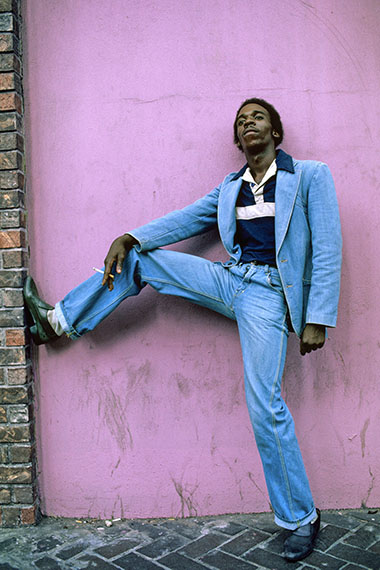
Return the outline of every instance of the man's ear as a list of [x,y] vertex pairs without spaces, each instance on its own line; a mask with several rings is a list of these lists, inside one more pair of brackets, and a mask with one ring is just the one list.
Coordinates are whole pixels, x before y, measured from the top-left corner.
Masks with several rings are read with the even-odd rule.
[[276,138],[279,138],[280,137],[279,133],[276,132],[278,131],[272,131],[272,136]]

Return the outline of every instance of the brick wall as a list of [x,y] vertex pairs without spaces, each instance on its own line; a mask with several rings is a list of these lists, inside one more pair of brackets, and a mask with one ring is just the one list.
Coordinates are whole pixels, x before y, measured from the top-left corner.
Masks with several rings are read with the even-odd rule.
[[1,289],[0,304],[0,526],[15,526],[35,523],[37,515],[33,405],[33,389],[28,347],[25,333],[22,288],[28,262],[24,201],[24,155],[21,42],[20,36],[21,20],[19,0],[0,0],[0,285]]

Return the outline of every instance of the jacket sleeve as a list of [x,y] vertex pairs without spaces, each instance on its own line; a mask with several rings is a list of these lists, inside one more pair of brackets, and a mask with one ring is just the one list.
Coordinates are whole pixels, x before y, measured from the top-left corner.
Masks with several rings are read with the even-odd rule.
[[311,282],[306,311],[306,323],[320,324],[334,327],[336,323],[340,284],[341,257],[342,241],[338,206],[333,179],[329,169],[325,164],[319,162],[310,184],[308,195],[308,217],[311,233],[312,263]]
[[139,251],[146,251],[174,243],[205,232],[213,228],[217,222],[217,208],[220,185],[211,192],[202,198],[196,201],[192,204],[180,210],[175,210],[164,216],[128,232],[131,235],[140,243],[135,248]]

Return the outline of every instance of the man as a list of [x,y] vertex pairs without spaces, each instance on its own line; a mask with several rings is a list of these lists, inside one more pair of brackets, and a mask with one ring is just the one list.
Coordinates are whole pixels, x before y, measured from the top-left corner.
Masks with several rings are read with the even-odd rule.
[[[125,298],[137,294],[147,283],[162,293],[180,296],[219,312],[237,321],[244,363],[246,399],[277,524],[291,531],[284,544],[284,558],[294,562],[308,556],[313,548],[320,524],[320,514],[314,505],[290,413],[281,397],[281,385],[289,328],[300,337],[301,355],[323,347],[327,328],[336,324],[341,258],[341,242],[339,218],[334,186],[328,167],[321,162],[296,160],[277,148],[283,137],[283,129],[279,113],[265,100],[254,98],[245,101],[238,110],[234,125],[235,142],[245,155],[247,163],[239,172],[230,174],[209,194],[192,204],[117,238],[112,244],[105,259],[104,276],[95,275],[77,287],[53,308],[42,301],[31,277],[26,280],[24,295],[32,323],[31,334],[37,344],[48,342],[64,332],[71,338],[78,338],[95,327]],[[158,248],[207,231],[217,225],[230,259],[225,263],[215,263],[190,255]]]

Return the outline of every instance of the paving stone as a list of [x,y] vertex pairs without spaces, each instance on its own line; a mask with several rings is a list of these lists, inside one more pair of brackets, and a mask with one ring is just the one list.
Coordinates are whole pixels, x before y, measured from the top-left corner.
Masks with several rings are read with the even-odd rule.
[[300,567],[300,563],[291,563],[286,561],[283,557],[258,547],[254,549],[250,552],[244,555],[244,559],[254,563],[267,569],[274,570],[286,570],[295,569]]
[[231,536],[236,535],[248,527],[245,524],[244,526],[232,521],[221,521],[214,522],[209,525],[204,525],[208,528],[214,531],[220,532]]
[[86,556],[79,558],[80,561],[89,563],[85,566],[80,567],[86,569],[99,570],[114,570],[118,567],[109,562],[105,561],[98,557],[90,554],[86,555]]
[[138,531],[152,539],[155,539],[165,535],[167,533],[166,529],[161,526],[151,524],[139,521],[131,521],[129,524],[130,528]]
[[176,534],[177,535],[169,535],[163,536],[159,538],[151,543],[138,549],[137,552],[149,558],[156,558],[161,557],[170,552],[179,548],[189,541],[184,537]]
[[0,563],[0,570],[20,570],[20,568],[15,566],[11,566],[10,564],[6,563]]
[[221,549],[225,552],[239,556],[245,552],[249,550],[260,543],[268,539],[271,535],[255,529],[250,529],[222,546]]
[[363,566],[359,566],[354,564],[349,564],[345,566],[344,565],[344,570],[363,570]]
[[319,569],[334,570],[338,570],[343,568],[347,562],[333,557],[328,554],[322,553],[315,550],[306,558],[307,564],[315,567]]
[[379,570],[380,566],[379,556],[375,553],[359,548],[353,547],[342,543],[336,545],[329,550],[329,554],[336,557],[346,561],[356,563],[363,566],[368,569],[375,570]]
[[380,539],[380,527],[372,524],[368,524],[363,527],[357,530],[355,533],[351,533],[348,537],[344,539],[344,543],[345,543],[362,548],[367,548],[375,542]]
[[239,558],[236,558],[230,555],[220,551],[214,551],[205,555],[201,560],[212,566],[221,570],[252,570],[257,567],[255,564],[251,564]]
[[151,561],[145,559],[133,553],[131,553],[118,559],[114,561],[118,568],[122,568],[124,570],[156,570],[161,567]]
[[67,560],[78,554],[82,551],[85,550],[88,545],[84,542],[78,542],[78,543],[67,546],[55,554],[56,557],[61,559],[62,560]]
[[53,536],[51,536],[41,540],[39,540],[36,545],[36,549],[37,551],[42,552],[50,550],[62,544],[62,541],[57,538]]
[[279,555],[282,557],[283,552],[284,548],[284,540],[289,536],[290,532],[286,530],[282,530],[277,534],[275,535],[263,545],[259,547]]
[[59,570],[63,568],[59,563],[52,558],[46,556],[34,562],[35,566],[42,570]]
[[164,522],[161,526],[165,528],[166,530],[174,532],[193,540],[201,536],[203,531],[203,526],[198,523],[194,521],[186,520],[170,520]]
[[273,513],[262,513],[258,515],[249,515],[246,520],[247,525],[260,530],[273,534],[279,531],[280,527],[274,522]]
[[140,544],[140,541],[133,539],[127,539],[129,538],[118,541],[118,542],[95,549],[94,551],[99,554],[105,558],[112,558],[123,553],[125,553],[133,548],[134,548]]
[[14,548],[18,545],[18,541],[16,537],[12,537],[0,542],[0,552],[8,551]]
[[226,537],[218,534],[210,533],[204,536],[197,540],[192,542],[185,547],[180,550],[180,553],[184,553],[191,558],[196,558],[200,557],[221,544],[226,541]]
[[380,525],[380,510],[378,509],[373,510],[375,511],[369,510],[364,510],[360,509],[356,510],[345,511],[343,512],[347,512],[355,518],[375,523]]
[[360,527],[360,521],[350,513],[351,514],[344,514],[344,512],[336,511],[338,512],[329,512],[323,511],[321,517],[321,522],[344,528],[351,530]]
[[336,541],[340,539],[348,533],[347,529],[340,527],[335,526],[328,524],[321,529],[315,544],[316,549],[320,550],[325,551],[333,545]]
[[203,570],[206,568],[201,562],[192,560],[181,555],[177,553],[172,553],[162,558],[157,561],[158,562],[173,570]]
[[380,541],[376,543],[369,548],[370,551],[377,553],[379,553],[380,556]]

